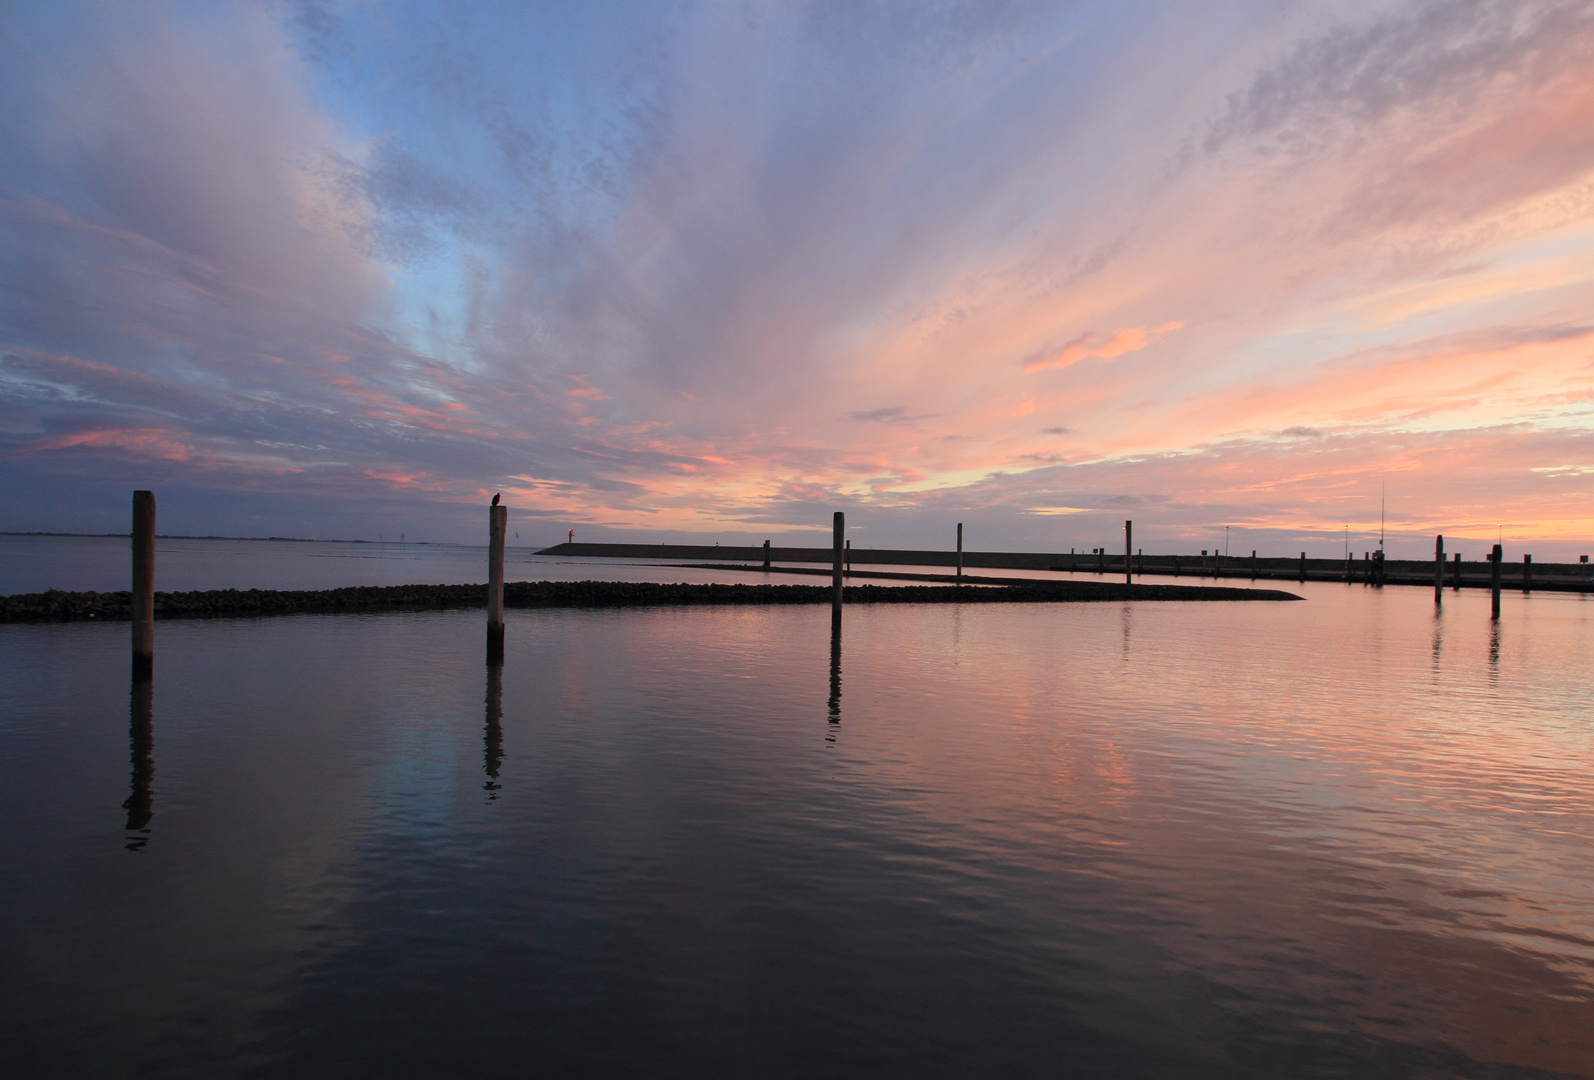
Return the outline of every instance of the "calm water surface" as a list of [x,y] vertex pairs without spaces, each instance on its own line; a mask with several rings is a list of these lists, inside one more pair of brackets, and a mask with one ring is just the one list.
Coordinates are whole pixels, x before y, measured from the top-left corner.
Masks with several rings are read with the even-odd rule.
[[837,638],[825,608],[510,612],[505,666],[484,667],[480,611],[161,623],[152,695],[129,694],[127,625],[0,626],[0,1074],[11,1076],[1005,1075],[1168,1076],[1594,1076],[1594,603],[1574,595],[1509,596],[1497,630],[1482,593],[1448,594],[1440,614],[1422,589],[1308,586],[1308,603],[849,607]]

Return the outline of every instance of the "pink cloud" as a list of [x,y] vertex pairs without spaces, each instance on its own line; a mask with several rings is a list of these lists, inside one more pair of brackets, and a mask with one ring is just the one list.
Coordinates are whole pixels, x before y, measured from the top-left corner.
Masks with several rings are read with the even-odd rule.
[[1025,374],[1053,368],[1066,368],[1086,358],[1110,359],[1142,349],[1161,336],[1183,327],[1183,322],[1174,321],[1155,327],[1146,326],[1126,328],[1109,337],[1092,332],[1088,332],[1072,340],[1053,356],[1027,363],[1023,369]]

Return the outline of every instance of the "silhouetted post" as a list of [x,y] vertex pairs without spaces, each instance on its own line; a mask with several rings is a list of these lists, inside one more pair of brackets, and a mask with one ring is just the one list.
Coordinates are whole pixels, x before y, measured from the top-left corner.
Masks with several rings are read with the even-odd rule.
[[[125,828],[127,832],[145,832],[152,817],[153,735],[153,680],[147,677],[134,677],[131,686],[130,713],[130,759],[131,763],[130,796],[122,805],[127,812]],[[146,838],[128,838],[126,846],[130,850],[138,850],[146,844]]]
[[843,554],[845,523],[844,512],[836,511],[834,515],[833,522],[834,535],[833,540],[833,614],[839,616],[843,600]]
[[1352,583],[1353,575],[1352,571],[1353,567],[1353,560],[1351,555],[1347,552],[1345,572],[1345,583],[1349,584]]
[[1461,570],[1461,561],[1462,557],[1460,552],[1455,552],[1453,562],[1453,587],[1455,591],[1459,592],[1462,583]]
[[500,786],[498,781],[501,764],[504,756],[502,741],[502,663],[489,663],[485,701],[484,748],[484,769],[487,779],[483,785],[490,801],[495,800]]
[[1251,580],[1254,582],[1257,576],[1257,552],[1254,548],[1251,557]]
[[771,546],[770,541],[766,539],[763,545],[764,558],[763,559],[763,568],[768,569],[771,565]]
[[1523,593],[1531,593],[1532,589],[1532,569],[1531,554],[1524,554],[1524,567],[1523,572],[1524,578]]
[[1299,579],[1300,583],[1305,583],[1306,579],[1306,553],[1303,551],[1300,556],[1300,562]]
[[1096,551],[1098,565],[1097,570],[1098,575],[1104,574],[1105,566],[1104,548],[1098,548]]
[[135,679],[152,679],[154,627],[154,593],[156,502],[152,490],[135,490],[133,494],[132,551],[132,666]]
[[1500,600],[1503,553],[1501,544],[1495,544],[1491,555],[1492,607],[1492,618],[1498,620],[1500,613]]
[[1136,555],[1137,575],[1143,576],[1144,572],[1144,560],[1143,549],[1138,549]]
[[1443,538],[1442,534],[1436,537],[1435,572],[1435,603],[1442,602],[1443,576],[1445,564],[1445,555]]
[[1132,544],[1132,520],[1126,520],[1125,525],[1125,578],[1126,584],[1132,583],[1132,568],[1131,564]]
[[489,506],[490,515],[489,576],[487,600],[487,651],[489,664],[501,664],[503,660],[504,638],[504,551],[507,526],[507,507],[502,505]]
[[1180,565],[1178,555],[1173,555],[1173,575],[1176,579],[1180,574]]
[[845,549],[846,572],[850,577],[851,569],[851,565],[850,552],[851,548],[850,538],[846,540]]
[[957,523],[957,534],[956,547],[957,549],[956,570],[957,583],[960,587],[963,564],[962,554],[963,548],[963,523]]
[[[830,725],[838,725],[840,720],[842,638],[842,623],[840,610],[833,610],[831,630],[830,669],[830,691],[828,701],[828,721]],[[827,741],[834,741],[835,729],[831,728],[827,734]]]

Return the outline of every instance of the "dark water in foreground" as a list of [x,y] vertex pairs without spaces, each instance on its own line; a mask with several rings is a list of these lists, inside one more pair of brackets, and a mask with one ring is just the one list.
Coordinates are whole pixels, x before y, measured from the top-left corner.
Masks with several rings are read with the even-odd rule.
[[1439,617],[1424,591],[1309,586],[1307,603],[851,607],[836,643],[825,608],[511,612],[502,673],[483,666],[481,612],[161,623],[152,700],[129,699],[125,625],[0,626],[0,1074],[8,1076],[393,1076],[645,1075],[1594,1076],[1594,603],[1573,595],[1510,597],[1496,632],[1483,594],[1449,595]]

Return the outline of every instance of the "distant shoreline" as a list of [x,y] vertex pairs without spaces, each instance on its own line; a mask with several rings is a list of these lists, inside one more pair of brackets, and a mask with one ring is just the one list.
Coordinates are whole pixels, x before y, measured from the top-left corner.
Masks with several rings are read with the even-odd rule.
[[[240,617],[292,614],[438,610],[485,607],[486,588],[482,585],[415,585],[314,590],[219,590],[155,593],[156,620]],[[938,585],[889,586],[848,585],[843,592],[847,604],[910,603],[1034,603],[1140,601],[1296,601],[1304,598],[1279,590],[1093,582],[1027,582],[993,587]],[[603,581],[557,582],[507,582],[504,605],[511,608],[596,608],[722,605],[817,605],[830,603],[833,590],[829,586],[753,584],[662,584]],[[0,624],[131,620],[131,592],[49,592],[0,597]]]

